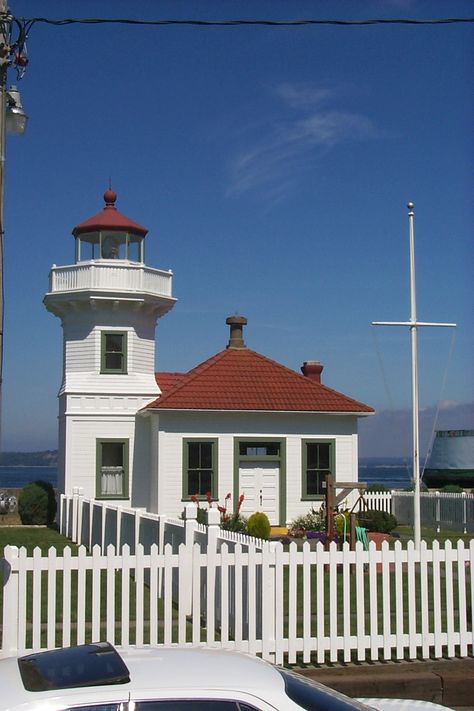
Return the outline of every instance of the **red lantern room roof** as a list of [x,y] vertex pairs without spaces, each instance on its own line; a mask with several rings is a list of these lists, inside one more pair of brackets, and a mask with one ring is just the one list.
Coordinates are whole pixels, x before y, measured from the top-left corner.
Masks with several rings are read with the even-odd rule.
[[81,234],[97,231],[109,230],[112,231],[123,231],[144,236],[147,234],[148,230],[119,212],[115,206],[117,196],[115,192],[108,188],[104,194],[105,207],[98,213],[74,227],[72,233],[75,237]]

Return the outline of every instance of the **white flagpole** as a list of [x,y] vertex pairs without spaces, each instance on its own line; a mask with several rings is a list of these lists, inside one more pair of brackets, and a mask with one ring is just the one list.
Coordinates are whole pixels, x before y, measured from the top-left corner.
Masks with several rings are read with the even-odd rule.
[[419,456],[419,406],[418,383],[417,340],[417,328],[422,327],[456,327],[456,323],[445,323],[423,322],[417,320],[416,297],[415,262],[414,229],[414,202],[407,202],[409,223],[410,271],[410,298],[411,308],[409,321],[390,322],[384,321],[372,322],[372,325],[383,326],[405,326],[410,328],[411,344],[412,405],[412,440],[414,499],[413,509],[414,517],[414,542],[416,551],[420,549],[421,539],[420,475]]
[[413,202],[408,202],[409,234],[410,256],[410,297],[411,311],[410,315],[411,353],[412,393],[412,447],[413,469],[414,499],[414,538],[415,548],[419,551],[421,540],[420,482],[419,457],[419,406],[418,383],[417,340],[416,280],[415,275],[414,225],[414,206]]

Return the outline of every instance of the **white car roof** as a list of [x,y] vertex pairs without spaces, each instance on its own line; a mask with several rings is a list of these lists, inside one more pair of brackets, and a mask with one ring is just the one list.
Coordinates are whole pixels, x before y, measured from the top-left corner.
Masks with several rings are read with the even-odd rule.
[[[121,649],[117,647],[118,652],[130,670],[134,688],[147,689],[156,688],[159,673],[159,683],[161,688],[193,688],[204,685],[208,688],[224,689],[237,688],[257,689],[270,691],[276,685],[283,691],[285,682],[275,668],[258,658],[229,651],[196,648],[182,649],[167,648],[159,649]],[[212,667],[212,676],[208,673]]]
[[129,699],[129,694],[150,698],[150,694],[164,694],[174,692],[198,691],[202,695],[213,691],[245,691],[271,703],[273,699],[281,698],[285,687],[284,680],[276,669],[260,659],[228,651],[195,648],[185,649],[162,648],[124,649],[116,648],[130,671],[130,682],[120,684],[80,687],[39,691],[29,691],[24,688],[16,657],[0,660],[0,710],[45,708],[54,709],[70,704],[110,702]]
[[[122,649],[118,647],[118,651],[130,673],[130,682],[104,685],[49,689],[42,691],[28,691],[24,686],[20,673],[17,656],[0,660],[0,711],[50,711],[87,704],[118,703],[131,699],[187,698],[230,698],[234,697],[252,704],[259,698],[261,708],[292,709],[301,708],[286,695],[285,682],[278,669],[256,657],[219,649],[187,648],[132,648]],[[391,699],[349,699],[328,688],[316,683],[326,697],[349,703],[351,708],[371,708],[383,711],[401,711],[406,708],[416,708],[420,711],[434,711],[440,707],[435,704]],[[309,683],[305,677],[300,677],[301,682]]]

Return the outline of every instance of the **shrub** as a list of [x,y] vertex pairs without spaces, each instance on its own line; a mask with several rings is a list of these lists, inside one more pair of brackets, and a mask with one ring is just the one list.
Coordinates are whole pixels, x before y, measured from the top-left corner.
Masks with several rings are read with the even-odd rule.
[[448,493],[463,493],[464,489],[460,486],[456,484],[447,484],[440,489],[441,492]]
[[337,534],[340,538],[344,540],[344,533],[349,536],[350,532],[350,511],[343,511],[336,514],[335,519],[335,530]]
[[369,492],[387,492],[390,490],[383,484],[378,482],[374,482],[367,487],[366,491]]
[[367,529],[368,531],[384,533],[391,533],[392,530],[398,526],[397,521],[394,515],[385,511],[369,510],[358,514],[359,525]]
[[325,517],[324,512],[311,509],[307,514],[297,517],[291,524],[289,528],[289,534],[294,537],[301,537],[308,531],[324,531],[326,526]]
[[18,503],[18,511],[22,524],[37,525],[49,525],[53,523],[56,515],[56,500],[54,490],[50,483],[38,480],[25,486],[20,493]]
[[262,512],[256,512],[250,516],[247,522],[247,526],[248,534],[254,537],[266,540],[270,537],[270,529],[271,529],[269,520],[266,514]]
[[226,518],[222,517],[221,523],[220,525],[221,529],[241,533],[248,533],[248,527],[247,529],[248,522],[247,518],[241,515],[238,512]]

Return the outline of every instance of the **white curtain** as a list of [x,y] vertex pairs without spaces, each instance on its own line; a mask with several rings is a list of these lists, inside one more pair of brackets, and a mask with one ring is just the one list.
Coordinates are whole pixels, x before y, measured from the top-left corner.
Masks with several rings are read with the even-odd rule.
[[101,491],[102,495],[123,495],[123,475],[124,471],[122,466],[102,466],[101,471]]

